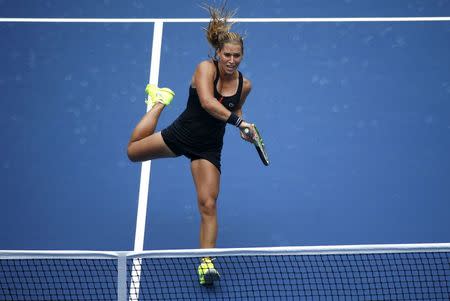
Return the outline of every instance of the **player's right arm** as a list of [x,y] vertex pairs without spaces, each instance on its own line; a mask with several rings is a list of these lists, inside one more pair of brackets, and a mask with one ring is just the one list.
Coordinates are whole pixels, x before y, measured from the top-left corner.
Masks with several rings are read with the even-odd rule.
[[[232,113],[225,108],[214,96],[214,82],[216,70],[214,63],[210,61],[202,61],[197,67],[194,74],[192,82],[197,91],[202,108],[214,117],[225,122],[227,121]],[[240,125],[240,129],[247,128],[251,128],[250,124],[244,121]]]
[[214,96],[214,82],[216,69],[214,64],[210,61],[202,61],[197,67],[194,74],[193,83],[196,88],[202,108],[214,117],[225,122],[227,121],[231,114]]

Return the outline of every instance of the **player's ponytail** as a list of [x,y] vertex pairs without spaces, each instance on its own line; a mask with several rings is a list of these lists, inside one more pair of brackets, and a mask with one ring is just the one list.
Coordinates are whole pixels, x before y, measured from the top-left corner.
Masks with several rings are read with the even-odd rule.
[[228,20],[235,15],[235,11],[228,10],[226,7],[226,0],[219,8],[208,5],[205,5],[204,8],[208,10],[210,15],[211,20],[208,25],[205,29],[206,33],[206,37],[209,43],[214,49],[216,51],[222,49],[225,43],[236,43],[241,45],[242,54],[244,50],[243,39],[241,35],[235,32],[230,32],[233,23]]

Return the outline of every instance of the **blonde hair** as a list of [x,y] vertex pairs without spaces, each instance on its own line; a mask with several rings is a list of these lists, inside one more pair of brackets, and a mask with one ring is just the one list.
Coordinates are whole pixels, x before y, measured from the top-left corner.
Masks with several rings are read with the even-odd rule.
[[[210,17],[211,19],[208,25],[205,29],[206,33],[206,37],[209,43],[216,51],[221,50],[226,43],[235,43],[241,45],[242,55],[244,51],[243,38],[239,33],[229,31],[234,23],[228,20],[234,16],[236,11],[232,10],[228,10],[226,7],[226,1],[224,1],[220,7],[214,7],[209,5],[205,5],[202,7],[209,11]],[[216,52],[213,57],[216,59]]]

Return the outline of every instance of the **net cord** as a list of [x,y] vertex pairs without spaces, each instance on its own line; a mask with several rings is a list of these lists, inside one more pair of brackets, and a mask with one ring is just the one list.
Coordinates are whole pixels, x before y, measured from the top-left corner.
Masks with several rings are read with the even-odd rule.
[[390,244],[368,245],[350,245],[285,247],[231,248],[199,249],[159,250],[146,251],[142,252],[128,251],[119,252],[109,251],[38,251],[4,250],[0,250],[0,260],[5,259],[51,259],[55,258],[62,259],[117,259],[122,256],[128,259],[155,258],[179,258],[183,257],[226,256],[269,256],[298,255],[298,256],[307,255],[357,254],[399,253],[436,252],[450,252],[450,243],[425,243],[423,244]]

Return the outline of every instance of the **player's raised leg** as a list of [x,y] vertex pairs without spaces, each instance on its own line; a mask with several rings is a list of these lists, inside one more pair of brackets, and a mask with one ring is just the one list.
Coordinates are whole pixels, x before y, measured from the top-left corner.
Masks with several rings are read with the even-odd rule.
[[152,105],[152,107],[139,122],[133,131],[129,142],[127,151],[129,159],[134,162],[166,157],[174,157],[175,155],[165,143],[160,132],[154,133],[160,115],[166,105],[170,104],[174,95],[173,91],[167,88],[160,89],[153,85],[148,85],[146,91],[148,95],[148,99],[147,103]]

